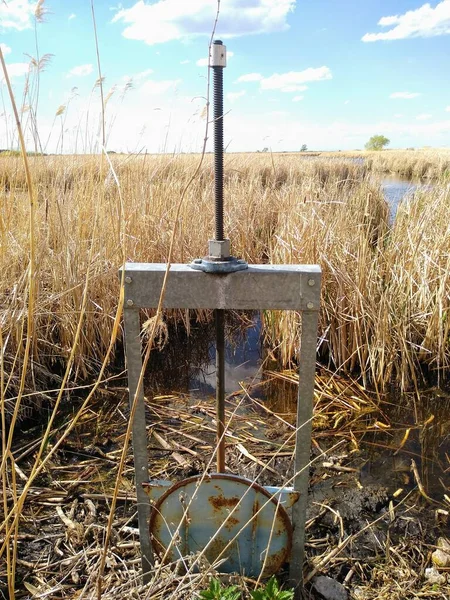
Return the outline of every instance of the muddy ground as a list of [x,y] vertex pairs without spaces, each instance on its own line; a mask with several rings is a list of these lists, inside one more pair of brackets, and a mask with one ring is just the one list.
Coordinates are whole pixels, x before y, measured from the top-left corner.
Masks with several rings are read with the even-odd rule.
[[[352,598],[449,598],[448,569],[441,570],[439,582],[426,580],[426,569],[432,566],[431,556],[440,537],[449,535],[448,505],[445,498],[449,467],[440,463],[449,455],[431,446],[423,427],[408,434],[418,439],[400,446],[407,430],[388,420],[386,410],[377,410],[361,387],[338,379],[337,388],[316,393],[316,411],[311,459],[305,575],[308,580],[305,597],[320,598],[311,585],[314,574],[325,574],[343,585]],[[92,598],[121,448],[129,414],[126,389],[115,382],[105,387],[31,489],[21,519],[17,544],[16,598]],[[227,416],[233,415],[227,435],[226,470],[265,485],[281,485],[293,475],[293,450],[292,433],[295,414],[289,409],[288,389],[296,383],[282,381],[284,404],[277,413],[263,398],[264,387],[274,385],[270,377],[241,393],[228,395]],[[215,406],[213,398],[198,400],[195,395],[167,394],[147,389],[150,465],[151,477],[176,481],[209,470],[214,472],[213,452],[215,444]],[[136,592],[140,565],[132,456],[130,450],[122,480],[105,572],[105,594],[135,581]],[[15,448],[17,493],[24,486],[35,452],[35,443],[43,427],[29,422],[23,425],[22,438]],[[8,598],[3,564],[0,568],[0,598]],[[430,452],[426,458],[417,451],[417,440]],[[50,444],[58,440],[59,430],[56,426]],[[172,581],[162,597],[171,597]],[[7,495],[8,507],[13,503],[12,489]],[[154,597],[141,590],[136,597]],[[71,416],[66,413],[59,426]]]

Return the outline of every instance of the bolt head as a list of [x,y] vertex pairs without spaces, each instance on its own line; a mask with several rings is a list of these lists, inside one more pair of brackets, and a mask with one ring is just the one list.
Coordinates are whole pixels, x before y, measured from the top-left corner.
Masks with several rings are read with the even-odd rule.
[[314,308],[314,304],[312,302],[308,302],[307,304],[307,308],[309,309],[313,309]]
[[129,306],[133,306],[134,304],[133,300],[132,299],[128,299],[126,303]]
[[308,285],[311,287],[315,285],[315,280],[313,279],[309,279],[308,281]]
[[130,284],[132,282],[132,278],[130,276],[126,276],[125,279],[125,283]]

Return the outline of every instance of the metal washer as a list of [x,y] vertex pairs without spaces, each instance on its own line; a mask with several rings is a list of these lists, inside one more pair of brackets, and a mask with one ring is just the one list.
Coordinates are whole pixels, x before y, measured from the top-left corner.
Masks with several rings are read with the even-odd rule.
[[210,257],[196,259],[191,263],[189,265],[191,269],[204,271],[208,273],[219,274],[226,274],[249,269],[248,268],[248,263],[244,260],[230,257],[226,260],[211,259]]

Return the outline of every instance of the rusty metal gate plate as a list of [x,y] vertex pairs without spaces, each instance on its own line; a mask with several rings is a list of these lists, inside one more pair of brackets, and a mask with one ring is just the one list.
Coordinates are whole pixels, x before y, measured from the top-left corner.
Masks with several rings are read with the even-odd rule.
[[277,498],[255,482],[237,476],[225,474],[213,474],[203,478],[198,476],[186,479],[173,485],[154,504],[150,521],[150,533],[155,551],[167,561],[175,561],[190,554],[202,552],[207,561],[212,564],[221,560],[219,571],[227,573],[238,572],[250,577],[257,577],[262,573],[265,578],[276,573],[289,558],[292,540],[292,526],[286,511]]

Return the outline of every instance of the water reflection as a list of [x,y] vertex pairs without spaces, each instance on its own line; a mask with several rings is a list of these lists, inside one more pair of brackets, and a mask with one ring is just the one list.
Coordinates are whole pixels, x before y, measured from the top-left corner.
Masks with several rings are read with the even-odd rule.
[[[146,384],[149,393],[160,394],[175,392],[186,393],[197,396],[211,396],[215,394],[216,377],[215,368],[215,329],[212,319],[208,322],[191,324],[189,336],[183,326],[169,328],[169,341],[160,352],[152,352]],[[262,346],[260,338],[261,326],[259,314],[246,315],[242,318],[231,312],[227,312],[226,336],[225,389],[226,394],[234,392],[240,388],[240,381],[250,385],[261,380]]]
[[[410,468],[414,459],[422,483],[429,494],[441,499],[450,486],[450,395],[437,387],[422,391],[419,398],[411,394],[396,398],[387,398],[380,405],[379,415],[369,415],[372,420],[370,430],[358,434],[359,452],[355,454],[355,467],[360,468],[361,462],[365,462],[360,478],[362,484],[378,483],[394,491],[399,487],[407,489],[417,485],[417,480]],[[297,384],[274,376],[275,365],[262,344],[260,332],[261,326],[259,315],[247,316],[242,321],[234,313],[227,313],[226,371],[226,394],[233,394],[247,388],[251,397],[263,403],[265,407],[294,425],[297,400]],[[215,393],[215,359],[214,322],[192,325],[189,336],[181,325],[169,332],[169,342],[163,350],[153,354],[146,383],[146,393],[148,397],[159,394],[185,394],[194,404],[207,399],[211,401]],[[249,414],[257,412],[263,418],[261,423],[266,422],[267,413],[252,401],[242,403],[239,413]],[[373,418],[385,425],[374,430]],[[258,437],[268,435],[268,430],[255,433]],[[326,436],[333,443],[332,433]]]
[[448,453],[450,446],[450,395],[438,388],[432,388],[421,392],[419,400],[415,394],[404,394],[395,402],[387,401],[380,406],[385,419],[390,425],[389,430],[366,435],[363,439],[369,458],[361,474],[361,482],[375,481],[386,485],[386,479],[394,487],[408,487],[418,484],[412,468],[412,461],[414,461],[420,480],[428,494],[437,498],[448,492],[450,484],[450,463]]
[[[235,318],[228,316],[229,327],[226,345],[225,368],[225,393],[229,394],[239,389],[241,381],[255,383],[261,380],[261,373],[260,369],[262,362],[260,336],[261,327],[259,315],[255,315],[254,319],[247,326],[239,327],[239,323],[232,322]],[[208,394],[214,395],[216,384],[215,351],[214,339],[208,340],[208,363],[200,372],[190,374],[189,392],[193,393]]]

